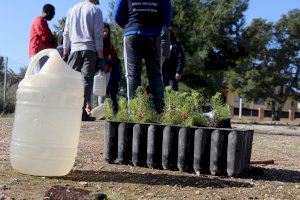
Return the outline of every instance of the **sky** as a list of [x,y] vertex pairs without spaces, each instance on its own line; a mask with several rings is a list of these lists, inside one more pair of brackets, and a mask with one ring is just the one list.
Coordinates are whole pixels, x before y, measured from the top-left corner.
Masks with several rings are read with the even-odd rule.
[[[18,1],[5,1],[5,3],[1,4],[0,21],[0,56],[8,57],[8,67],[18,73],[20,67],[24,67],[28,65],[29,61],[28,50],[30,25],[36,16],[41,15],[42,8],[44,4],[49,3],[55,6],[56,10],[56,16],[48,23],[51,30],[54,31],[54,24],[57,24],[59,19],[66,16],[68,9],[81,0],[20,0]],[[283,14],[287,14],[291,9],[300,8],[300,0],[250,0],[248,9],[245,13],[246,21],[247,25],[251,23],[252,19],[257,18],[262,18],[268,20],[266,21],[274,22],[278,21]],[[102,11],[104,19],[107,19],[109,11],[108,2],[111,0],[100,0],[100,4],[99,6]]]

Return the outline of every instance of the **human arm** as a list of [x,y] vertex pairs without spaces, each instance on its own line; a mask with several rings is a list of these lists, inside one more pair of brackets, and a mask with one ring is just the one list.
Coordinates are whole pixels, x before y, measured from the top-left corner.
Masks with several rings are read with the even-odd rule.
[[102,13],[100,9],[96,9],[94,21],[94,37],[95,43],[97,54],[99,58],[103,58],[103,32],[104,26],[103,21],[103,17]]
[[110,53],[112,62],[113,61],[114,62],[117,60],[119,60],[116,49],[115,48],[111,43]]
[[94,23],[93,27],[94,33],[93,32],[96,49],[97,55],[97,62],[96,71],[101,70],[103,69],[104,65],[103,45],[103,31],[104,27],[103,20],[103,16],[101,10],[97,8],[95,11],[94,18]]
[[44,44],[49,48],[49,46],[54,47],[57,45],[54,36],[48,26],[48,24],[46,20],[44,18],[40,17],[36,19],[36,23],[33,24],[34,29],[37,34],[41,39]]
[[71,44],[69,32],[70,28],[69,20],[70,10],[69,11],[67,15],[64,29],[63,36],[63,58],[66,62],[68,58],[69,51]]
[[127,0],[116,0],[115,3],[114,9],[113,13],[114,19],[118,25],[122,28],[124,28],[126,25],[128,21],[128,5]]

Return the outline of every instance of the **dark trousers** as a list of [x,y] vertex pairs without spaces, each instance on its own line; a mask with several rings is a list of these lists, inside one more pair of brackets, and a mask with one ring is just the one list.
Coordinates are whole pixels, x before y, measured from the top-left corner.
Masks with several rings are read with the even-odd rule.
[[85,51],[77,51],[70,54],[68,61],[69,66],[73,69],[79,72],[81,72],[83,78],[84,90],[84,97],[83,114],[83,118],[88,116],[85,110],[86,103],[91,103],[91,100],[90,100],[92,92],[93,84],[93,80],[95,73],[95,68],[97,56],[96,52],[87,50]]
[[107,95],[112,101],[112,106],[115,114],[116,113],[118,112],[118,101],[119,87],[119,83],[116,83],[112,81],[109,81],[107,88]]
[[141,85],[142,58],[144,59],[151,93],[153,96],[153,100],[155,109],[158,113],[162,112],[164,105],[163,96],[164,98],[164,90],[162,78],[160,59],[161,59],[161,41],[160,37],[152,37],[141,35],[130,35],[124,37],[124,56],[126,73],[127,83],[127,90],[128,100],[134,98],[137,87]]

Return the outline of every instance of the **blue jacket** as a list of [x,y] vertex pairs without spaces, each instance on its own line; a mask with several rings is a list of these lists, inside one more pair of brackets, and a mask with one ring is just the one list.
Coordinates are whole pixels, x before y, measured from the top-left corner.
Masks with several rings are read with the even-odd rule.
[[109,81],[115,84],[119,84],[117,83],[121,82],[122,73],[121,64],[119,59],[117,59],[114,64],[114,66],[111,73],[110,74],[110,79]]
[[124,29],[124,35],[133,35],[140,34],[150,36],[159,36],[161,33],[162,26],[170,24],[171,18],[171,5],[170,0],[147,0],[149,1],[141,0],[116,0],[113,14],[115,20],[120,27]]

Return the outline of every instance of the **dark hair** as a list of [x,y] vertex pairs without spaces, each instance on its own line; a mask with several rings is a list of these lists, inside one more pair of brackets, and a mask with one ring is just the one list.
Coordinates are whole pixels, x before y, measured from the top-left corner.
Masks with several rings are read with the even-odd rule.
[[170,37],[174,39],[176,38],[176,33],[174,29],[170,26],[169,28],[168,26],[169,33],[170,31]]
[[50,11],[54,11],[55,9],[55,7],[53,5],[49,4],[45,4],[43,7],[43,13],[46,13]]
[[110,25],[108,23],[104,22],[104,28],[107,28],[109,31],[107,38],[104,38],[104,47],[110,47],[111,43],[111,32]]
[[97,5],[99,5],[99,0],[92,0],[91,2]]

